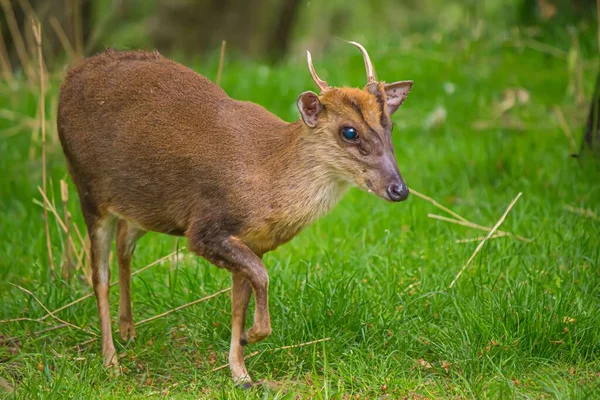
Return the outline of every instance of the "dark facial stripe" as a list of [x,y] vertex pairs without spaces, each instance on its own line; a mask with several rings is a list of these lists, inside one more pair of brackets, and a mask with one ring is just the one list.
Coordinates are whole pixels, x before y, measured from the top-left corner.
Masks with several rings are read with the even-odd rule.
[[[383,145],[383,140],[377,132],[366,120],[359,105],[354,101],[350,98],[344,97],[343,101],[355,111],[369,129],[372,136],[376,137]],[[365,154],[370,152],[370,149],[360,149],[362,154],[364,150],[366,152]]]

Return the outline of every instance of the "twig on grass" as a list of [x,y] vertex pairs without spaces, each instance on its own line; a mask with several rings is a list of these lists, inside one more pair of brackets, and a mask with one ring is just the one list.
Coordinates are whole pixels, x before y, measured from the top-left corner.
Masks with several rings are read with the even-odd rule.
[[217,75],[216,82],[215,82],[217,86],[220,86],[221,76],[222,76],[222,72],[224,61],[226,42],[227,41],[223,40],[221,46],[220,56],[219,63],[218,71]]
[[[428,217],[431,218],[464,226],[488,232],[493,228],[486,227],[469,222],[465,222],[434,214],[428,214]],[[498,230],[497,233],[512,237],[525,242],[532,242],[533,239],[523,237],[519,235],[513,234],[509,232]]]
[[[95,336],[97,336],[97,334],[63,320],[58,317],[47,308],[32,292],[16,284],[11,284],[20,290],[32,296],[35,301],[45,310],[48,315],[57,321],[70,327],[74,329],[79,330],[88,334]],[[42,321],[41,317],[38,321]]]
[[[289,345],[277,348],[264,350],[259,350],[249,354],[244,357],[245,360],[251,358],[264,352],[274,352],[282,350],[296,348],[303,347],[323,342],[329,341],[332,338],[329,337],[325,338],[307,342],[293,345]],[[229,363],[222,365],[211,370],[211,372],[215,372],[219,370],[223,369],[229,366]]]
[[459,278],[486,242],[494,233],[497,229],[503,222],[508,214],[520,197],[521,197],[522,193],[520,192],[510,204],[504,213],[494,226],[489,232],[486,236],[479,244],[471,256],[466,263],[457,274],[454,279],[449,286],[449,289],[453,287]]
[[[144,267],[137,270],[132,273],[131,276],[134,276],[154,266],[171,257],[177,253],[177,250],[149,264]],[[90,297],[94,296],[94,292],[91,292],[57,309],[52,312],[54,314],[64,310]],[[118,279],[110,284],[111,287],[119,283]],[[41,320],[45,319],[50,316],[48,314],[40,319]],[[183,247],[181,250],[186,249]]]
[[435,206],[436,207],[444,211],[458,219],[464,222],[469,222],[469,221],[455,212],[440,204],[438,202],[431,198],[423,194],[422,194],[411,188],[410,190],[411,194],[413,194],[429,202]]

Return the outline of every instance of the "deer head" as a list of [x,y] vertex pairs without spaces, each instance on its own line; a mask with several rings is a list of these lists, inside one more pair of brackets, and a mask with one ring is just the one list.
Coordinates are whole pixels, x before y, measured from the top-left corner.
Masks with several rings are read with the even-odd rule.
[[392,141],[392,123],[390,117],[405,100],[413,84],[413,81],[401,81],[388,84],[377,81],[373,65],[367,52],[363,46],[355,42],[348,42],[361,50],[366,68],[367,84],[363,89],[330,87],[324,80],[319,78],[313,66],[311,54],[307,52],[308,67],[314,81],[321,91],[319,95],[311,91],[304,92],[298,98],[297,103],[302,119],[314,141],[314,153],[336,178],[367,191],[372,192],[389,201],[402,201],[407,198],[409,191],[401,176],[394,153]]

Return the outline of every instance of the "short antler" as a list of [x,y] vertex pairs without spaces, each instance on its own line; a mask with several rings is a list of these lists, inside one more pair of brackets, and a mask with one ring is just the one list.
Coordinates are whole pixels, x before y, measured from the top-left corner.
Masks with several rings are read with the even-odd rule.
[[371,84],[377,82],[374,68],[367,51],[366,50],[362,45],[358,43],[353,41],[349,41],[349,43],[357,47],[361,52],[363,56],[364,61],[367,75],[367,84]]
[[329,86],[328,86],[327,82],[319,78],[314,68],[310,51],[307,51],[307,57],[308,67],[312,77],[315,83],[321,90],[321,91],[325,91],[327,90]]

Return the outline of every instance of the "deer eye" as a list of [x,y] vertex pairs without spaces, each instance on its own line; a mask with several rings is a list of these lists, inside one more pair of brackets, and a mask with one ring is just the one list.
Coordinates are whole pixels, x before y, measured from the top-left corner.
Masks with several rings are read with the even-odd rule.
[[358,138],[358,133],[356,129],[352,127],[344,127],[341,132],[344,139],[348,141],[356,141]]

